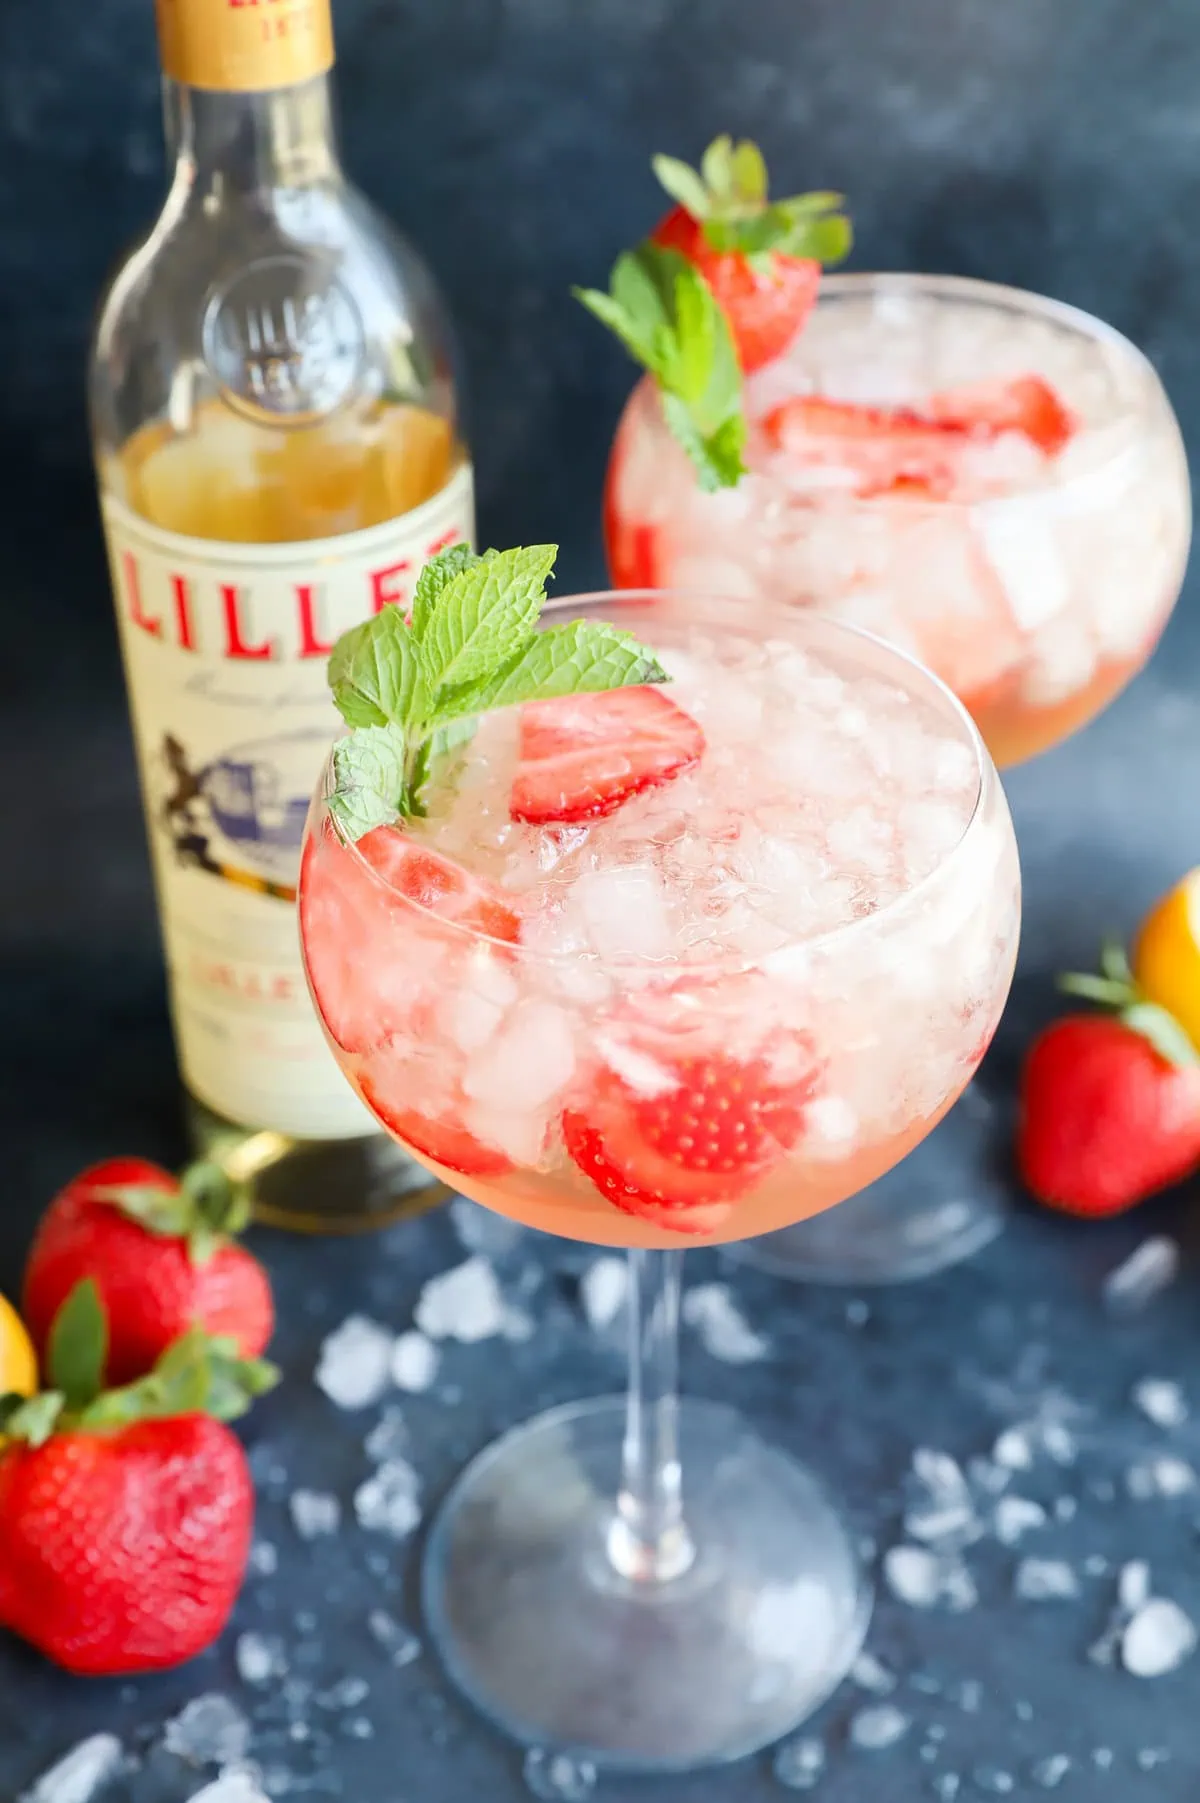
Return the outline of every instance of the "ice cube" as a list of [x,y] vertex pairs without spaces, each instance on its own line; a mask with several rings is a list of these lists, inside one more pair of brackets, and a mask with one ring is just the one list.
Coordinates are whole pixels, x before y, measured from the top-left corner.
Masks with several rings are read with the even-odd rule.
[[1079,1582],[1073,1569],[1066,1561],[1028,1558],[1021,1561],[1017,1567],[1014,1583],[1015,1594],[1020,1600],[1034,1602],[1072,1600],[1079,1596]]
[[880,1751],[890,1747],[904,1737],[911,1725],[911,1718],[893,1704],[880,1704],[867,1707],[856,1712],[851,1719],[848,1732],[851,1745],[860,1750]]
[[341,1505],[334,1495],[301,1488],[294,1491],[288,1503],[294,1527],[301,1538],[307,1540],[337,1533],[341,1522]]
[[746,1364],[764,1358],[769,1350],[768,1343],[749,1326],[737,1307],[727,1285],[714,1283],[695,1287],[685,1295],[682,1306],[683,1319],[697,1332],[702,1344],[711,1357],[732,1364]]
[[406,1539],[420,1523],[419,1480],[413,1467],[404,1459],[391,1459],[381,1465],[355,1492],[354,1503],[357,1520],[365,1530],[384,1533],[397,1540]]
[[645,866],[612,866],[582,874],[571,890],[572,906],[581,913],[592,949],[605,961],[620,961],[630,958],[667,962],[676,947],[662,882],[655,871]]
[[[260,1787],[255,1777],[249,1772],[234,1769],[224,1773],[194,1796],[190,1803],[271,1803],[271,1799]],[[282,1785],[273,1786],[275,1796],[283,1796]]]
[[1032,1780],[1040,1789],[1056,1789],[1071,1770],[1071,1759],[1062,1753],[1045,1757],[1034,1765],[1030,1774]]
[[459,1241],[467,1253],[499,1261],[511,1254],[524,1240],[527,1231],[519,1224],[463,1197],[455,1197],[450,1204],[450,1217]]
[[853,1144],[860,1130],[860,1121],[855,1109],[845,1098],[831,1095],[815,1097],[805,1108],[804,1144],[806,1156],[818,1159],[839,1159],[845,1156]]
[[463,1083],[465,1094],[491,1112],[525,1114],[544,1109],[569,1083],[575,1067],[574,1039],[571,1016],[551,1002],[533,996],[520,1003],[502,1027],[470,1062]]
[[365,1441],[365,1450],[369,1458],[377,1464],[405,1457],[410,1449],[411,1439],[406,1421],[401,1410],[393,1405],[384,1409],[380,1419]]
[[1015,1546],[1025,1533],[1045,1525],[1048,1518],[1045,1509],[1035,1501],[1014,1495],[1000,1497],[995,1507],[993,1521],[996,1536],[1004,1545]]
[[912,1538],[929,1543],[952,1540],[962,1541],[977,1538],[980,1528],[961,1468],[950,1455],[927,1448],[918,1448],[913,1456],[914,1475],[919,1490],[905,1513],[905,1528]]
[[398,1337],[394,1345],[391,1366],[392,1380],[398,1388],[411,1393],[420,1393],[428,1390],[434,1381],[440,1360],[437,1349],[423,1332],[409,1330]]
[[1147,1377],[1134,1386],[1133,1400],[1144,1415],[1157,1426],[1167,1429],[1180,1427],[1188,1417],[1188,1408],[1181,1386],[1173,1380]]
[[788,1790],[805,1791],[815,1788],[824,1771],[826,1760],[825,1750],[822,1741],[810,1736],[796,1736],[783,1742],[776,1750],[772,1766],[773,1774],[778,1783]]
[[628,1291],[628,1266],[624,1259],[614,1256],[601,1256],[590,1264],[580,1280],[580,1302],[589,1325],[597,1331],[602,1331],[614,1322],[625,1303]]
[[112,1733],[97,1733],[82,1741],[45,1772],[23,1796],[22,1803],[91,1803],[115,1778],[123,1763],[123,1743]]
[[1132,1313],[1144,1307],[1173,1282],[1180,1268],[1180,1253],[1178,1243],[1166,1236],[1152,1236],[1141,1243],[1104,1281],[1102,1297],[1111,1313]]
[[1029,1470],[1033,1464],[1033,1453],[1028,1434],[1023,1428],[1014,1427],[1003,1431],[994,1444],[992,1451],[992,1457],[995,1463],[1010,1470]]
[[346,1711],[358,1708],[369,1695],[370,1687],[367,1681],[359,1675],[348,1675],[341,1678],[327,1690],[318,1693],[314,1700],[320,1708],[336,1711]]
[[246,1684],[261,1686],[287,1674],[287,1660],[282,1640],[254,1632],[240,1634],[236,1644],[235,1655],[239,1675]]
[[592,1762],[572,1754],[534,1747],[526,1753],[523,1766],[524,1781],[531,1794],[545,1803],[585,1803],[595,1788],[598,1771]]
[[464,1053],[471,1054],[483,1046],[498,1029],[507,1011],[517,999],[519,988],[514,975],[496,959],[490,959],[473,969],[471,982],[454,985],[449,1001],[448,1031],[455,1045]]
[[1178,1605],[1169,1600],[1152,1598],[1140,1607],[1125,1628],[1121,1641],[1121,1657],[1126,1670],[1136,1676],[1150,1678],[1164,1675],[1176,1669],[1196,1649],[1197,1631],[1192,1621]]
[[1047,707],[1064,700],[1085,688],[1095,672],[1098,653],[1087,619],[1068,612],[1057,617],[1037,631],[1029,646],[1029,654],[1021,674],[1021,698],[1034,707]]
[[356,1315],[349,1318],[323,1342],[315,1378],[317,1384],[338,1407],[349,1409],[365,1408],[378,1401],[390,1385],[390,1370],[394,1337],[388,1330],[363,1316]]
[[864,1650],[858,1655],[850,1671],[850,1679],[861,1688],[878,1695],[887,1695],[896,1687],[896,1677],[872,1654]]
[[429,1280],[422,1289],[415,1312],[416,1326],[431,1339],[453,1339],[470,1345],[502,1333],[505,1320],[504,1302],[492,1267],[482,1258],[475,1256]]
[[1033,632],[1069,607],[1071,599],[1070,582],[1052,523],[1027,497],[991,500],[972,509],[974,526],[984,552],[1006,596],[1013,617],[1021,632]]
[[255,1575],[266,1577],[274,1575],[278,1568],[278,1551],[273,1544],[263,1541],[255,1541],[251,1549],[248,1562],[251,1570]]
[[401,1669],[419,1658],[422,1650],[421,1643],[415,1634],[384,1610],[376,1609],[371,1612],[367,1620],[368,1629],[372,1637],[388,1657],[393,1665]]
[[1136,1560],[1125,1563],[1118,1572],[1117,1591],[1118,1606],[1122,1611],[1132,1612],[1138,1610],[1150,1599],[1150,1567],[1145,1561]]
[[169,1753],[194,1766],[235,1764],[245,1758],[250,1742],[250,1723],[242,1711],[227,1697],[218,1693],[207,1693],[190,1701],[180,1714],[166,1724],[163,1743]]
[[892,1593],[901,1601],[913,1607],[933,1608],[940,1599],[942,1587],[942,1564],[934,1553],[923,1547],[900,1545],[890,1548],[884,1557],[884,1577]]

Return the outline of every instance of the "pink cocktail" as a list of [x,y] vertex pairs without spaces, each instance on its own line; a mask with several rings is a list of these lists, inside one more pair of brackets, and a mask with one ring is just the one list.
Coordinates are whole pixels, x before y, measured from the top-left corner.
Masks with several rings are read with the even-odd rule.
[[675,1401],[679,1249],[762,1233],[824,1210],[872,1182],[928,1133],[967,1083],[994,1031],[1011,980],[1020,908],[1012,825],[992,766],[970,721],[941,685],[893,649],[857,631],[778,604],[630,594],[565,602],[553,615],[610,621],[650,645],[671,681],[486,714],[417,819],[375,826],[352,843],[320,793],[313,807],[301,879],[301,933],[313,996],[342,1069],[386,1128],[456,1189],[530,1227],[632,1252],[630,1404],[592,1403],[551,1411],[484,1453],[460,1480],[435,1529],[425,1576],[426,1608],[451,1674],[489,1716],[525,1742],[566,1746],[623,1769],[677,1769],[738,1756],[783,1734],[829,1693],[853,1658],[866,1621],[866,1593],[851,1544],[818,1485],[727,1410]]

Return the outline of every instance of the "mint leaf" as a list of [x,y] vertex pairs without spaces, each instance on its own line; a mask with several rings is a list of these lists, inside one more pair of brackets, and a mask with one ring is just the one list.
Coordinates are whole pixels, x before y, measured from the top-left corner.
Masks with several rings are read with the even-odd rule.
[[[427,627],[429,618],[446,586],[458,575],[482,560],[465,542],[451,545],[422,567],[413,596],[411,625],[414,636],[419,640]],[[485,558],[495,553],[484,553]]]
[[377,826],[393,822],[405,803],[407,783],[405,735],[397,726],[360,728],[335,743],[332,760],[334,784],[327,806],[338,825],[348,838],[355,841]]
[[674,395],[664,394],[662,398],[664,417],[669,428],[692,462],[701,488],[709,492],[736,485],[746,468],[742,456],[746,435],[745,420],[739,415],[722,422],[716,431],[706,435],[697,426],[692,412]]
[[440,590],[420,633],[420,656],[432,698],[431,725],[439,719],[439,693],[481,678],[531,637],[545,596],[545,586],[557,554],[557,546],[542,545],[499,552],[457,572]]
[[403,726],[423,716],[428,704],[419,651],[398,607],[386,606],[379,614],[339,637],[329,661],[328,677],[335,704],[350,727],[381,727],[391,723]]
[[655,656],[628,633],[602,622],[578,620],[542,629],[514,662],[455,699],[451,705],[471,713],[578,693],[606,691],[620,687],[662,683],[669,679]]
[[108,1350],[108,1322],[95,1279],[87,1278],[77,1284],[59,1310],[51,1327],[47,1352],[47,1370],[53,1387],[62,1392],[69,1408],[79,1408],[91,1402],[101,1391]]

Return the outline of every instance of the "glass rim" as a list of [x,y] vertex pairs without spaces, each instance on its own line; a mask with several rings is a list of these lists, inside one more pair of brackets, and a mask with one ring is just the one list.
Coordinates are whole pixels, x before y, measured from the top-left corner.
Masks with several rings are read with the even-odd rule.
[[[542,619],[568,609],[672,601],[686,604],[691,619],[707,605],[745,615],[765,606],[785,620],[799,620],[839,639],[864,643],[901,666],[953,717],[975,761],[975,798],[956,841],[920,880],[875,910],[810,935],[792,935],[772,951],[750,954],[734,951],[687,963],[635,955],[603,960],[618,969],[658,970],[689,980],[770,970],[772,962],[801,951],[812,955],[919,902],[965,854],[964,849],[977,839],[987,807],[1000,784],[998,772],[973,717],[945,682],[906,651],[873,632],[817,610],[764,601],[753,602],[717,592],[642,588],[593,590],[547,600]],[[423,919],[430,920],[468,944],[492,947],[518,962],[543,967],[574,965],[597,954],[533,948],[480,931],[443,915],[396,888],[359,850],[358,843],[347,837],[328,808],[332,747],[321,770],[317,793],[323,813],[339,843],[376,887]]]

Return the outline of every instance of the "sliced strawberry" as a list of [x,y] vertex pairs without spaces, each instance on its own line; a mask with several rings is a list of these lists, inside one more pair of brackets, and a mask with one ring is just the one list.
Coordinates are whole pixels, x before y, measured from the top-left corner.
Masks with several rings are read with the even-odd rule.
[[1078,422],[1044,378],[1032,375],[1011,379],[992,379],[964,385],[933,395],[925,405],[929,419],[977,437],[990,438],[1005,432],[1020,432],[1049,456],[1059,453],[1076,431]]
[[422,1161],[427,1161],[464,1176],[497,1177],[513,1169],[510,1160],[496,1148],[490,1147],[473,1135],[461,1120],[467,1104],[456,1083],[438,1083],[436,1097],[430,1094],[430,1074],[427,1062],[407,1053],[403,1045],[395,1041],[374,1053],[356,1073],[364,1099],[386,1128]]
[[[623,1211],[682,1232],[702,1233],[714,1230],[728,1214],[730,1205],[752,1188],[798,1140],[818,1076],[815,1063],[806,1062],[783,1083],[773,1075],[765,1056],[748,1063],[721,1052],[676,1058],[668,1064],[673,1086],[650,1097],[636,1091],[612,1070],[605,1070],[593,1084],[585,1105],[564,1115],[564,1137],[569,1154],[607,1199]],[[654,1060],[668,1069],[663,1047],[657,1046]]]
[[652,589],[656,587],[658,531],[655,527],[625,520],[621,515],[616,496],[616,476],[619,454],[615,447],[607,471],[603,507],[603,527],[610,577],[614,587],[621,589]]
[[769,442],[797,464],[844,470],[858,495],[907,494],[943,499],[953,491],[957,477],[957,460],[968,435],[955,425],[934,423],[912,409],[868,407],[811,395],[787,400],[762,422]]
[[642,790],[665,783],[697,763],[706,748],[701,726],[657,687],[643,686],[531,703],[522,710],[518,764],[510,802],[511,818],[531,823],[568,822],[606,816]]
[[778,357],[805,324],[817,297],[822,265],[814,260],[767,250],[753,260],[743,252],[714,250],[705,234],[704,222],[695,218],[682,206],[677,206],[662,219],[652,235],[654,243],[682,254],[702,275],[727,318],[742,371],[749,374]]
[[[437,853],[418,844],[391,826],[378,827],[348,848],[327,820],[305,845],[299,887],[300,924],[307,968],[319,1012],[332,1036],[345,1050],[360,1052],[411,1026],[432,987],[446,980],[445,961],[471,949],[471,934],[512,943],[519,937],[519,919],[498,890]],[[462,935],[445,931],[440,922],[454,923],[466,930]]]

